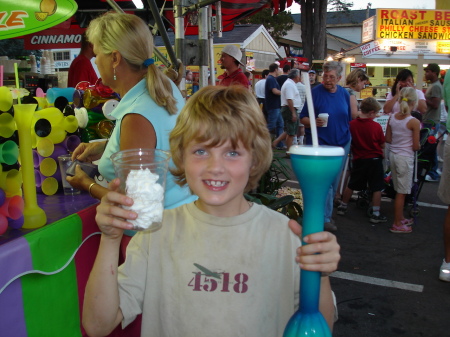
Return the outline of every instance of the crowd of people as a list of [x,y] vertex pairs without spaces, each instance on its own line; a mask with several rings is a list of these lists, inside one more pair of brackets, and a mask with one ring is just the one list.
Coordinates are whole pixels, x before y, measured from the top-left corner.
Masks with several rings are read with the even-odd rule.
[[[210,335],[221,329],[236,335],[280,335],[299,302],[299,269],[321,272],[319,308],[330,328],[336,319],[336,302],[327,276],[338,268],[340,247],[333,232],[338,229],[332,217],[340,176],[329,186],[323,231],[305,236],[303,247],[300,242],[301,228],[297,222],[265,207],[245,200],[244,193],[254,188],[273,160],[272,148],[285,148],[288,159],[291,144],[311,144],[311,122],[306,99],[306,88],[311,87],[319,144],[345,148],[341,172],[350,153],[352,160],[350,180],[337,208],[337,215],[346,215],[353,190],[369,188],[373,193],[371,223],[385,223],[388,218],[380,213],[384,171],[385,143],[389,143],[389,163],[396,191],[394,219],[390,231],[394,233],[411,233],[413,222],[403,216],[403,203],[411,188],[414,152],[419,149],[419,132],[422,122],[412,114],[417,110],[432,121],[432,126],[439,131],[440,107],[436,107],[436,98],[448,100],[433,80],[437,65],[430,64],[425,70],[432,85],[425,94],[414,88],[412,75],[405,71],[400,72],[383,110],[390,115],[386,135],[374,120],[382,108],[374,98],[367,98],[358,105],[354,92],[362,90],[368,81],[367,75],[359,70],[347,75],[347,87],[340,86],[343,69],[341,63],[332,61],[324,63],[321,84],[317,80],[317,71],[310,69],[308,86],[301,83],[300,70],[285,64],[281,72],[277,63],[272,63],[252,90],[250,76],[242,70],[242,53],[236,46],[228,45],[222,51],[221,62],[224,73],[219,79],[221,85],[202,88],[185,102],[179,89],[154,65],[152,36],[143,20],[130,14],[109,13],[91,21],[87,32],[103,82],[119,94],[122,98],[114,113],[116,126],[109,141],[79,145],[72,157],[83,161],[100,160],[99,172],[110,182],[107,188],[99,185],[77,168],[75,177],[67,178],[73,186],[86,190],[101,201],[97,209],[96,220],[102,235],[99,251],[86,288],[82,319],[86,331],[93,335],[107,335],[118,325],[127,326],[142,314],[141,336]],[[129,209],[134,200],[119,192],[120,181],[115,177],[110,158],[113,153],[132,148],[152,148],[170,151],[172,158],[166,186],[163,225],[157,232],[128,233],[138,214]],[[450,143],[448,137],[444,149],[444,166],[437,195],[450,206]],[[450,207],[445,222],[445,256],[439,278],[450,282]],[[126,247],[126,261],[119,267],[119,254]],[[443,86],[450,87],[450,76]],[[327,119],[318,116],[327,113]]]
[[[333,216],[333,208],[337,208],[336,215],[345,216],[353,191],[369,191],[371,202],[369,222],[378,224],[388,222],[388,217],[381,213],[381,202],[382,192],[386,186],[385,178],[388,173],[392,179],[391,183],[395,192],[392,224],[389,228],[390,232],[400,234],[411,233],[413,229],[414,219],[406,217],[403,212],[405,201],[411,193],[413,186],[414,165],[416,152],[421,149],[421,130],[428,130],[427,135],[434,136],[438,139],[438,148],[432,147],[427,173],[422,179],[427,182],[436,182],[440,180],[439,195],[443,202],[448,203],[448,198],[444,193],[448,187],[449,179],[439,167],[439,162],[445,162],[446,151],[444,135],[448,132],[445,90],[445,85],[450,86],[450,75],[446,82],[438,77],[446,75],[440,69],[438,65],[433,63],[424,68],[428,86],[425,92],[414,87],[413,73],[408,69],[402,69],[398,74],[382,108],[375,98],[367,98],[358,103],[355,92],[360,92],[371,82],[363,69],[356,69],[347,74],[344,88],[340,85],[343,69],[339,63],[331,61],[324,64],[321,84],[317,80],[316,71],[311,69],[309,75],[319,141],[319,145],[331,145],[343,147],[350,160],[349,169],[330,186],[326,204],[324,223],[325,230],[336,231],[337,226]],[[279,148],[280,141],[285,141],[287,151],[286,158],[289,158],[288,148],[293,144],[312,144],[308,107],[305,103],[304,85],[300,81],[298,69],[290,69],[289,65],[284,65],[282,71],[277,70],[277,64],[271,64],[265,72],[261,81],[256,83],[255,90],[258,101],[263,104],[269,130],[273,135],[273,148]],[[446,255],[441,270],[440,279],[450,282],[450,248],[446,248]],[[373,120],[382,114],[389,116],[385,135],[380,124]],[[445,229],[445,247],[450,246],[450,227],[448,214]],[[346,186],[342,197],[337,190],[338,184],[343,180]],[[318,115],[322,113],[329,114],[326,122]],[[295,83],[298,87],[297,91],[292,90]],[[299,135],[306,129],[305,137]],[[281,132],[281,121],[285,132]]]

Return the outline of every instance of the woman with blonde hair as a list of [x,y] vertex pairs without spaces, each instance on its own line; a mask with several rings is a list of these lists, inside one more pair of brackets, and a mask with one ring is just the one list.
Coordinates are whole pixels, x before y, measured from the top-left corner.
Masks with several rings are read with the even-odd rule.
[[418,101],[418,97],[415,88],[409,87],[404,87],[399,94],[399,103],[400,111],[391,116],[388,122],[386,134],[386,142],[390,144],[390,154],[389,152],[390,166],[394,187],[396,194],[394,204],[394,222],[390,230],[393,233],[411,233],[414,219],[404,219],[403,209],[406,195],[411,193],[414,167],[414,152],[420,149],[420,121],[410,114],[416,106]]
[[[73,152],[72,159],[83,161],[92,161],[100,159],[99,164],[99,172],[108,182],[115,178],[114,168],[110,159],[111,155],[121,150],[140,148],[154,148],[169,151],[169,134],[175,125],[177,117],[184,104],[184,100],[179,90],[171,80],[155,65],[152,57],[154,48],[152,35],[147,24],[137,16],[129,14],[109,12],[91,21],[86,33],[89,41],[93,44],[96,57],[96,63],[104,84],[112,88],[121,98],[120,102],[111,114],[116,120],[116,125],[108,142],[83,143]],[[188,188],[177,185],[169,173],[166,184],[165,203],[165,208],[172,208],[196,199],[190,193]],[[100,199],[109,191],[98,184],[77,167],[75,176],[67,178],[71,185],[79,189],[86,190],[94,197]]]
[[349,92],[350,96],[350,103],[353,120],[358,116],[359,112],[359,106],[357,101],[355,92],[359,92],[366,87],[365,86],[369,80],[369,78],[366,73],[363,69],[354,69],[346,78],[346,85],[345,89]]

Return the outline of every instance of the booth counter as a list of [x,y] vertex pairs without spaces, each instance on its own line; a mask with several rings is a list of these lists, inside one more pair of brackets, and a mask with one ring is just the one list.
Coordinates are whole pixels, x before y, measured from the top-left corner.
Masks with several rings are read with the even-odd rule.
[[[95,221],[95,214],[98,201],[83,193],[77,196],[69,196],[58,194],[50,196],[38,195],[38,202],[47,214],[48,224],[36,230],[10,230],[0,237],[0,335],[10,337],[56,337],[87,336],[81,325],[81,315],[85,286],[96,256],[100,239],[99,231]],[[119,326],[110,336],[139,336],[139,320],[122,331]]]

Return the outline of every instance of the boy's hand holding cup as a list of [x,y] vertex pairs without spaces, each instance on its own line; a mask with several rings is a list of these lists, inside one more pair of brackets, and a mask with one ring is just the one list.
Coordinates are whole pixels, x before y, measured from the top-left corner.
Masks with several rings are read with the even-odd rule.
[[319,118],[323,120],[323,125],[322,123],[321,127],[327,127],[328,120],[329,114],[327,113],[322,113],[318,115],[318,119]]

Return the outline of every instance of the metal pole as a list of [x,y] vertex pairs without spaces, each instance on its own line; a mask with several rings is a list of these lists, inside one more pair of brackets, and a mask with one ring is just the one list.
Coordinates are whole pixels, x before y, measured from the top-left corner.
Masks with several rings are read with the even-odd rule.
[[113,9],[114,10],[118,13],[124,13],[124,12],[117,4],[114,0],[106,0],[106,1]]
[[[209,30],[208,34],[209,46],[209,64],[211,85],[216,85],[215,69],[214,46],[214,41],[213,43],[214,35],[214,30],[212,26],[212,17],[213,19],[212,10],[212,6],[209,6],[208,11],[209,9]],[[216,25],[220,25],[217,21],[217,15],[216,18]]]
[[[174,0],[174,12],[175,34],[175,52],[177,56],[182,62],[185,66],[187,63],[185,50],[184,39],[185,38],[184,31],[184,27],[183,4],[183,0]],[[186,90],[185,74],[184,73],[179,87],[182,92]]]
[[155,53],[158,58],[158,60],[162,62],[166,67],[170,67],[171,65],[171,64],[167,59],[162,53],[160,50],[155,47],[153,49],[154,55]]
[[178,64],[176,56],[171,44],[165,28],[161,19],[158,8],[154,0],[147,0],[149,7],[155,21],[156,26],[157,26],[165,45],[168,54],[171,61],[173,65],[177,65]]
[[199,11],[199,26],[198,24],[199,33],[200,57],[200,86],[201,88],[208,85],[208,49],[209,51],[208,44],[208,25],[209,27],[208,18],[208,7],[202,7]]
[[216,5],[216,17],[217,33],[219,38],[223,37],[222,36],[223,27],[222,22],[221,3],[221,1],[217,1],[215,7]]
[[199,9],[205,7],[209,5],[217,2],[217,0],[206,0],[192,5],[186,8],[185,9],[185,13],[182,14],[184,14],[190,11],[198,10]]

